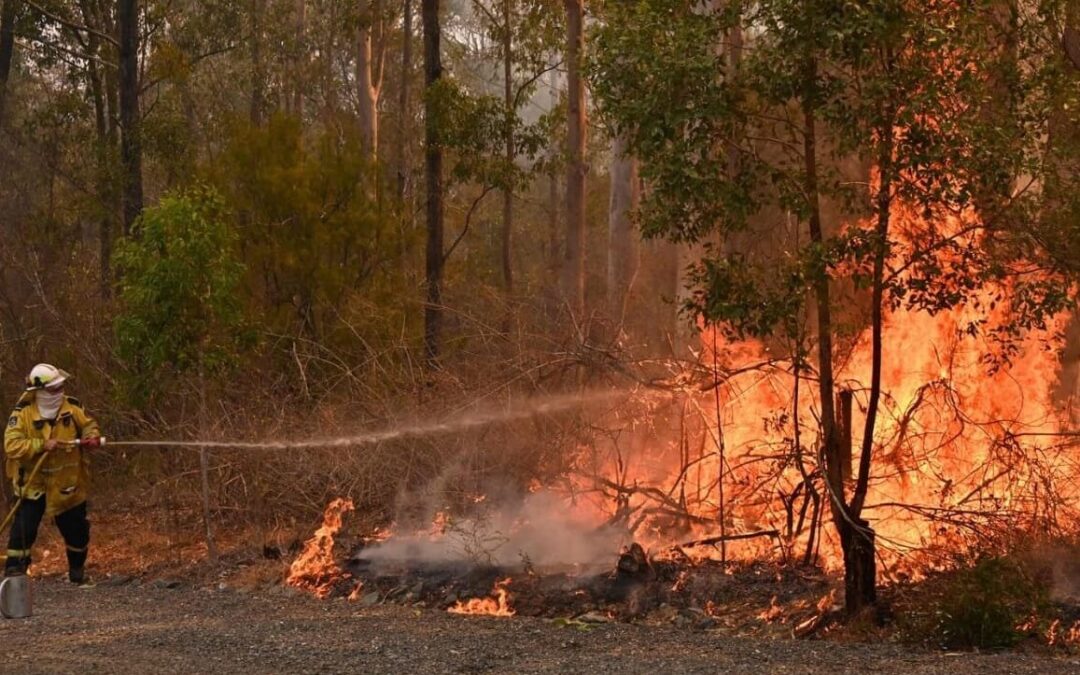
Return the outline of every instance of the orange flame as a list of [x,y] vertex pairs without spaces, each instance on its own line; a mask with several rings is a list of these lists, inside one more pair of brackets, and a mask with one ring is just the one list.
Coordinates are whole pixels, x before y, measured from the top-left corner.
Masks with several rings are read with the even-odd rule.
[[[881,555],[892,570],[917,579],[925,569],[950,565],[948,551],[1023,532],[1069,533],[1080,529],[1080,444],[1061,432],[1070,428],[1068,404],[1059,391],[1075,388],[1062,378],[1059,332],[1066,317],[1056,317],[1021,340],[1008,368],[988,370],[985,357],[999,347],[980,330],[985,321],[1006,323],[1011,288],[1005,283],[984,291],[965,306],[933,315],[901,307],[886,312],[881,400],[871,443],[871,476],[864,514],[877,534]],[[728,340],[708,329],[702,332],[701,364],[709,370],[715,357],[724,376],[717,398],[710,386],[705,394],[688,380],[684,398],[672,406],[665,396],[643,393],[634,404],[649,428],[620,441],[583,448],[578,459],[574,494],[578,505],[595,508],[604,519],[619,519],[637,527],[635,539],[646,546],[662,546],[721,533],[721,516],[728,535],[778,530],[788,551],[802,557],[811,536],[828,567],[842,565],[818,458],[820,403],[812,366],[802,368],[797,399],[790,361],[775,356],[787,348],[756,340]],[[853,392],[851,477],[857,474],[861,457],[871,357],[870,335],[842,338],[835,356],[837,388]],[[893,214],[897,251],[925,240],[925,231],[966,232],[977,215],[973,213],[927,218],[920,210],[898,203]],[[766,557],[777,553],[774,539],[757,537],[729,545],[732,557]],[[862,325],[859,290],[838,286],[836,303],[851,314],[837,320]],[[628,431],[641,429],[614,412],[612,423]],[[845,478],[849,496],[854,481]]]
[[353,589],[350,593],[347,599],[351,602],[355,601],[361,598],[362,590],[363,592],[364,585],[362,581],[358,581]]
[[459,601],[446,611],[454,614],[475,615],[484,615],[504,617],[510,617],[515,615],[515,611],[509,605],[509,594],[505,587],[511,583],[511,577],[496,581],[492,591],[494,597],[484,598],[473,598],[463,602]]
[[334,536],[341,530],[343,514],[354,510],[353,502],[346,498],[336,498],[330,502],[325,511],[321,527],[317,529],[313,537],[306,542],[304,550],[292,563],[286,581],[288,585],[310,591],[319,598],[325,598],[331,593],[336,582],[346,577],[346,573],[341,570],[336,563],[333,556]]

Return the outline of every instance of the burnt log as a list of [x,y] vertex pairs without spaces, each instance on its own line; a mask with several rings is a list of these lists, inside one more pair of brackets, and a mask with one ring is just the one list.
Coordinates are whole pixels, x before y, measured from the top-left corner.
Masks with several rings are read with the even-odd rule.
[[620,553],[613,578],[605,597],[608,602],[626,603],[626,612],[631,616],[644,614],[658,604],[656,589],[650,587],[650,582],[657,580],[657,571],[640,544],[633,543]]
[[632,543],[626,550],[621,553],[617,563],[616,576],[616,581],[624,581],[645,582],[654,579],[656,574],[643,548],[637,543]]

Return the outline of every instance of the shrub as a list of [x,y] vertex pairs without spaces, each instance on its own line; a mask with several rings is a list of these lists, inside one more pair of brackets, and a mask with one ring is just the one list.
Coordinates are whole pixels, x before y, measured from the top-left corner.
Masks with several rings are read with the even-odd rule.
[[960,648],[1001,649],[1014,645],[1025,636],[1017,627],[1037,613],[1047,601],[1046,590],[1020,565],[1007,557],[984,558],[973,567],[958,572],[939,599],[937,609],[937,637],[946,648]]
[[220,198],[209,188],[196,188],[185,193],[164,197],[158,205],[145,211],[139,219],[139,236],[119,242],[116,252],[116,267],[120,275],[119,310],[115,325],[118,355],[127,367],[129,399],[144,403],[161,382],[168,382],[172,376],[188,371],[213,372],[229,365],[245,339],[242,308],[237,293],[243,268],[236,258],[236,237],[229,226]]

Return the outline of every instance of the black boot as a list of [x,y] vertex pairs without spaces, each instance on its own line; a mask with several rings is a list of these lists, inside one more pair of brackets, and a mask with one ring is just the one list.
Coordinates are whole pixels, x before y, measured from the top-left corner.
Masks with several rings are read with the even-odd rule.
[[28,559],[22,558],[18,559],[8,559],[5,566],[4,572],[4,576],[7,577],[22,576],[27,574],[30,562]]
[[74,584],[79,585],[83,585],[87,584],[87,578],[85,572],[85,568],[81,567],[69,569],[69,581]]

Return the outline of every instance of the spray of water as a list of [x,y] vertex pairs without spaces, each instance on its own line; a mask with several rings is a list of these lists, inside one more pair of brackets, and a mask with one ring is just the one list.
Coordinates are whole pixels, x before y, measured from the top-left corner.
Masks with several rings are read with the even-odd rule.
[[580,393],[548,396],[520,401],[495,410],[474,411],[449,420],[437,421],[419,421],[408,424],[399,424],[386,429],[342,437],[293,440],[256,441],[150,440],[128,441],[109,441],[107,446],[144,447],[163,447],[264,450],[285,450],[363,446],[406,438],[412,438],[455,433],[494,424],[562,412],[595,404],[603,403],[625,395],[626,391],[614,390],[594,390]]

